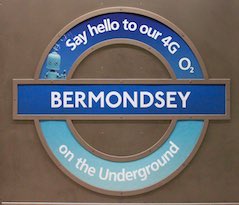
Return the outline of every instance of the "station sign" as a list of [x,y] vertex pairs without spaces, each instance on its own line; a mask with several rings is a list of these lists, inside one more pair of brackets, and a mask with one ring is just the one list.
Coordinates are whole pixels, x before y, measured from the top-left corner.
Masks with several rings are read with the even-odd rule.
[[[192,159],[199,147],[205,135],[209,120],[230,119],[230,79],[209,79],[206,69],[197,50],[187,36],[171,22],[151,12],[135,8],[116,7],[99,10],[85,15],[75,20],[58,33],[46,49],[35,72],[34,79],[13,79],[13,118],[17,120],[34,120],[37,131],[44,147],[51,158],[60,169],[74,181],[87,188],[105,194],[122,196],[140,194],[158,188],[178,175]],[[171,120],[171,124],[162,138],[154,145],[141,153],[128,156],[116,156],[103,153],[92,147],[80,136],[74,127],[72,120],[160,120],[162,119]],[[72,79],[73,73],[85,57],[96,50],[105,46],[118,44],[133,45],[145,49],[161,61],[170,74],[171,79],[84,79],[86,78]],[[121,133],[115,133],[119,138]]]

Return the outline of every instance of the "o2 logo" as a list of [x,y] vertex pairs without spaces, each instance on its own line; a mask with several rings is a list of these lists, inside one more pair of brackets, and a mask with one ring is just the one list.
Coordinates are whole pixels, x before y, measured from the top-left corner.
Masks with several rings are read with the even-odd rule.
[[[72,179],[81,185],[97,192],[112,195],[124,196],[140,194],[154,189],[163,185],[180,173],[193,157],[198,149],[206,132],[209,120],[214,119],[229,119],[230,111],[230,80],[209,79],[203,63],[198,53],[192,43],[185,34],[174,25],[160,16],[141,9],[118,7],[99,10],[85,15],[75,20],[60,31],[45,50],[36,71],[34,79],[13,80],[14,91],[13,96],[13,118],[17,120],[34,120],[37,131],[44,146],[50,157],[62,171]],[[107,120],[152,120],[167,119],[171,120],[171,124],[161,140],[148,149],[135,155],[122,157],[105,154],[88,145],[81,137],[74,127],[72,120]],[[85,57],[99,48],[114,44],[128,44],[137,46],[146,50],[157,57],[165,65],[172,79],[83,79],[71,79],[76,68]],[[121,133],[116,133],[119,137]]]

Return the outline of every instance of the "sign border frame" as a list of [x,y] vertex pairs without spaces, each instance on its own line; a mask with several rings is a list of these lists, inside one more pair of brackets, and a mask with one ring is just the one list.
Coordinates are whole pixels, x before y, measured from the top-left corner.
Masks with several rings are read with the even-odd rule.
[[[32,120],[36,119],[41,120],[169,120],[196,119],[200,120],[204,119],[215,120],[225,120],[230,119],[230,79],[220,79],[198,80],[179,80],[157,79],[83,79],[61,80],[45,80],[23,79],[13,79],[13,120]],[[162,85],[166,84],[179,85],[190,85],[199,84],[197,85],[212,84],[225,85],[226,94],[225,97],[225,106],[225,115],[218,114],[212,115],[189,114],[181,115],[169,114],[171,115],[158,115],[140,114],[134,115],[112,114],[103,114],[105,115],[97,114],[83,114],[75,115],[71,114],[61,115],[47,115],[39,114],[33,115],[23,114],[19,114],[17,109],[18,101],[17,89],[18,85],[27,85],[31,84],[32,85],[36,84],[41,85],[74,85],[78,84],[85,85],[89,84],[93,85],[104,84],[120,84],[118,85],[128,84],[132,85],[133,84],[156,85],[154,84]]]

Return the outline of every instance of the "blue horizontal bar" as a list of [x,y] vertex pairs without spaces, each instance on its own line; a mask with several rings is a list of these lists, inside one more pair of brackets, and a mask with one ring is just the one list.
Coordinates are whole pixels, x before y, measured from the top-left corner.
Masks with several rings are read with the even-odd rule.
[[17,89],[18,102],[17,107],[17,114],[32,115],[119,115],[201,115],[222,115],[226,114],[226,86],[223,84],[175,84],[157,84],[138,85],[127,84],[121,85],[111,84],[99,85],[91,84],[85,85],[65,84],[67,85],[57,84],[52,85],[44,84],[18,84]]

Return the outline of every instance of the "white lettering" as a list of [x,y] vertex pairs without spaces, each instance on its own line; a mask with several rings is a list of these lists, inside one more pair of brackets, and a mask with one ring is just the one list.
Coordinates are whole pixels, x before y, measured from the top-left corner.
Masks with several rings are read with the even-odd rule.
[[166,96],[167,94],[167,108],[177,108],[177,104],[173,104],[174,101],[175,103],[176,99],[174,96],[176,96],[177,93],[173,91],[174,92],[167,92]]
[[183,96],[182,92],[178,92],[179,97],[181,98],[182,104],[182,108],[186,108],[187,104],[186,105],[187,101],[187,100],[189,96],[191,93],[192,92],[186,92],[185,96],[184,94]]
[[[122,102],[122,97],[119,93],[115,91],[113,91],[109,92],[106,96],[106,104],[111,108],[115,108],[119,107]],[[117,101],[114,103],[111,102],[110,99],[113,95],[114,96],[117,98]]]
[[63,107],[66,108],[73,108],[74,106],[74,104],[70,104],[71,100],[72,102],[72,97],[70,97],[74,94],[73,93],[72,91],[66,91],[64,92],[63,93]]
[[128,107],[127,101],[128,102],[135,108],[137,108],[138,104],[138,96],[137,92],[134,92],[134,94],[133,98],[127,93],[129,92],[123,92],[123,107],[126,108]]
[[98,104],[100,108],[105,108],[105,106],[112,108],[117,108],[121,106],[124,108],[127,108],[131,106],[134,108],[148,108],[153,106],[156,108],[161,109],[165,107],[168,108],[175,108],[179,107],[183,108],[187,108],[187,102],[191,93],[190,91],[184,92],[169,91],[165,92],[161,91],[157,91],[154,95],[150,92],[146,91],[134,91],[130,93],[126,91],[120,93],[116,91],[110,91],[106,95],[104,91],[101,91],[96,94],[92,91],[85,92],[81,91],[64,91],[61,93],[56,91],[52,91],[51,94],[50,104],[51,108],[61,108],[59,107],[68,108],[93,108]]
[[[152,94],[151,93],[146,91],[142,91],[141,93],[140,91],[140,107],[142,108],[146,108],[150,107],[153,103],[154,102],[154,98]],[[146,103],[145,100],[146,95],[149,99],[149,102]]]
[[58,92],[51,92],[51,108],[57,108],[61,107],[62,103],[61,98],[61,94]]
[[158,103],[155,103],[155,106],[158,108],[163,108],[165,105],[165,100],[160,96],[164,96],[164,93],[162,91],[158,91],[157,93],[156,91],[155,98],[161,103],[156,102]]
[[88,95],[88,100],[89,108],[92,108],[93,107],[92,103],[93,105],[93,101],[97,103],[99,100],[100,102],[100,108],[104,108],[104,93],[102,90],[96,97],[93,92],[90,91]]
[[76,92],[75,93],[75,107],[78,108],[79,108],[80,104],[83,108],[87,108],[87,106],[84,101],[86,97],[85,93],[83,92],[78,91]]

